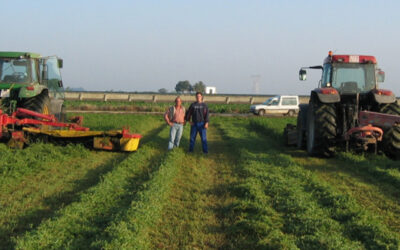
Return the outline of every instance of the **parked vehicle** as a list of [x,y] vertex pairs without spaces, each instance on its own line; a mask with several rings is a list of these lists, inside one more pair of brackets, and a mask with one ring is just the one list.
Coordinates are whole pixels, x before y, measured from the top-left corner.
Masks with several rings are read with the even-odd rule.
[[264,102],[265,103],[255,105],[251,105],[250,110],[250,111],[256,115],[260,115],[261,116],[265,114],[280,114],[284,115],[293,116],[299,112],[299,97],[297,96],[287,96],[279,95],[270,98]]

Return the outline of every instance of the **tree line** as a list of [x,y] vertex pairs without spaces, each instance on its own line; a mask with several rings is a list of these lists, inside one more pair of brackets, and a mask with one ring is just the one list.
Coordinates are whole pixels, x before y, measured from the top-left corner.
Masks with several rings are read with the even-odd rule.
[[[176,84],[175,89],[176,92],[179,93],[190,93],[194,91],[195,92],[200,92],[204,93],[206,88],[205,84],[201,81],[198,82],[193,85],[187,80],[183,80],[185,81],[180,81]],[[168,90],[164,88],[160,88],[162,89],[159,89],[159,93],[167,93],[168,91]]]

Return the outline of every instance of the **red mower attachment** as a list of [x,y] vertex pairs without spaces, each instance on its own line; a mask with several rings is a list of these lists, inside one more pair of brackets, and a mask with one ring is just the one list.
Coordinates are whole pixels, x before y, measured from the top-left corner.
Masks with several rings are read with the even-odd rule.
[[137,134],[130,134],[128,129],[108,131],[89,131],[90,129],[82,126],[83,121],[83,117],[73,117],[71,123],[59,122],[54,115],[41,114],[27,109],[19,108],[10,116],[5,114],[0,109],[0,139],[7,141],[9,146],[15,148],[22,148],[29,143],[29,137],[36,137],[45,136],[48,141],[82,143],[96,149],[119,151],[136,151],[139,145],[141,135]]

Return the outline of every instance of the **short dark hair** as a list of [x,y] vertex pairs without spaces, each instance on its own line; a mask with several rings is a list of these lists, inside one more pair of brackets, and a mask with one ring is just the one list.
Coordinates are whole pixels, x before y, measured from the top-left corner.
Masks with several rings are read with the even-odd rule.
[[197,93],[196,91],[196,96],[200,94],[202,96],[203,96],[202,92],[198,91]]

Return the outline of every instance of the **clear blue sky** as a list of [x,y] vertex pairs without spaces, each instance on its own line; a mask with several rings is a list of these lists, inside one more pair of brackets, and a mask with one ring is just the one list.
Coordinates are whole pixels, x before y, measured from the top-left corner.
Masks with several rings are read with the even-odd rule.
[[90,90],[156,91],[162,87],[172,91],[179,80],[189,80],[192,84],[201,80],[207,85],[216,86],[219,93],[253,94],[253,75],[260,75],[260,94],[306,94],[317,85],[321,72],[309,72],[309,80],[301,83],[298,79],[298,71],[301,66],[320,65],[330,49],[338,53],[375,55],[381,67],[386,73],[386,81],[380,87],[393,90],[400,97],[400,13],[400,2],[392,0],[384,1],[236,1],[173,1],[91,1],[49,1],[45,0],[27,1],[18,0],[10,1],[0,0],[1,12],[0,18],[1,26],[0,51],[30,51],[48,55],[58,55],[64,59],[63,79],[66,86],[83,88]]

